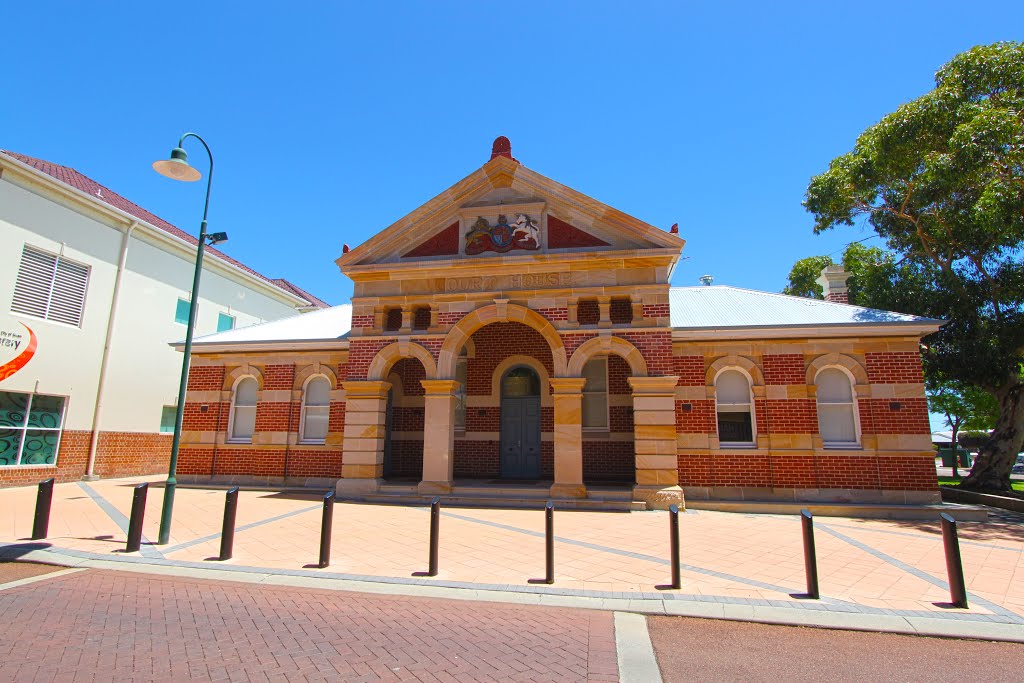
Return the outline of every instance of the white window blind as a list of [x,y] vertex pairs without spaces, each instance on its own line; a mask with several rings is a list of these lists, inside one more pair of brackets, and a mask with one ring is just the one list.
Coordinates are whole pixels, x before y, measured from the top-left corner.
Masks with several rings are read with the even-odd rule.
[[609,426],[607,365],[607,357],[597,357],[587,362],[583,369],[582,375],[586,380],[582,394],[582,425],[583,429],[607,430]]
[[816,375],[818,420],[820,433],[825,446],[856,446],[858,442],[855,411],[856,407],[853,394],[853,390],[849,377],[837,368],[826,368]]
[[23,251],[11,307],[12,312],[77,326],[81,323],[89,277],[89,267],[25,245]]
[[328,432],[331,383],[326,377],[319,376],[310,380],[306,386],[304,394],[301,440],[305,442],[324,443]]
[[255,430],[258,384],[257,380],[252,377],[243,377],[236,386],[234,397],[230,435],[230,441],[250,441]]

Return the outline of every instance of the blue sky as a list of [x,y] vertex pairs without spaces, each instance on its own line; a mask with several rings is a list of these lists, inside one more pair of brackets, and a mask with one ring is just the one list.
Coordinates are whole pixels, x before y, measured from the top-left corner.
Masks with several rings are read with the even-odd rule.
[[[719,283],[778,291],[796,258],[835,251],[867,234],[852,228],[816,238],[800,203],[810,177],[851,146],[857,134],[900,104],[930,89],[935,69],[959,51],[996,40],[1024,39],[1024,2],[890,2],[819,2],[780,8],[777,3],[495,3],[145,3],[12,3],[4,9],[6,65],[0,114],[0,147],[72,166],[189,231],[198,227],[203,187],[171,183],[149,169],[188,129],[208,139],[216,158],[210,229],[230,232],[227,252],[269,276],[285,276],[334,304],[347,300],[352,286],[333,264],[344,243],[355,246],[486,162],[493,137],[508,135],[516,157],[529,167],[660,227],[678,222],[687,246],[672,283],[689,286],[706,271]],[[190,148],[197,165],[206,170],[200,149]]]

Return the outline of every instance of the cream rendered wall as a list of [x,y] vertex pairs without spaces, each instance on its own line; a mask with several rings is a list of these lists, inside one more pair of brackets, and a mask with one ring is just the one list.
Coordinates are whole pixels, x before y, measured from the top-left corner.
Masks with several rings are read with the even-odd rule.
[[[98,379],[123,233],[111,220],[84,208],[80,209],[43,185],[30,191],[0,175],[0,323],[24,322],[39,336],[36,356],[21,370],[0,383],[0,391],[34,391],[68,397],[65,429],[92,430]],[[158,432],[162,406],[175,404],[182,356],[168,345],[185,337],[185,326],[174,322],[177,298],[189,298],[194,268],[194,252],[178,251],[137,227],[130,240],[108,367],[100,430]],[[23,247],[25,243],[88,265],[90,270],[82,327],[78,328],[9,312]],[[298,314],[284,296],[277,298],[246,283],[244,276],[222,270],[207,256],[202,282],[196,336],[216,332],[218,311],[236,316],[236,327]]]
[[[179,298],[189,299],[195,264],[134,236],[130,242],[113,340],[102,419],[104,430],[158,432],[162,406],[175,404],[183,354],[170,347],[169,343],[184,340],[187,326],[175,322],[175,309]],[[298,314],[291,306],[254,291],[242,283],[204,267],[201,283],[195,337],[216,333],[218,312],[234,315],[236,328]],[[206,254],[204,266],[211,258]]]
[[[95,221],[0,179],[0,311],[6,320],[21,321],[31,327],[38,337],[38,349],[32,360],[20,371],[0,383],[0,390],[33,392],[68,396],[65,429],[91,429],[96,386],[116,268],[120,232],[110,228],[98,229]],[[61,253],[68,258],[90,266],[88,289],[81,328],[11,313],[11,303],[23,247],[25,243],[52,253]]]

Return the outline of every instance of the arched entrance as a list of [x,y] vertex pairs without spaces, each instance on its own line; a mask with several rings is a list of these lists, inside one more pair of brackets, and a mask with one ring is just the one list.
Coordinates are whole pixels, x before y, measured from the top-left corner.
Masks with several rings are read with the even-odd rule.
[[500,465],[502,478],[513,479],[538,479],[540,475],[541,457],[541,412],[540,379],[536,371],[526,366],[516,366],[506,371],[501,381]]

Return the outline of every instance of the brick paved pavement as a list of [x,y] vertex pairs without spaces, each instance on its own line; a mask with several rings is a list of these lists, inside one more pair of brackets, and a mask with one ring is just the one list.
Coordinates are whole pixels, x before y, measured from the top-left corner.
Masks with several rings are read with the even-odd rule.
[[433,683],[483,681],[617,681],[613,617],[610,612],[360,594],[175,578],[99,570],[89,570],[0,591],[0,680],[44,682],[63,681],[417,681]]
[[[679,591],[654,590],[669,581],[667,512],[611,513],[556,511],[556,581],[553,587],[538,587],[527,582],[543,575],[543,514],[540,510],[446,509],[442,513],[439,576],[429,582],[517,589],[621,597],[653,593],[669,600],[783,607],[801,611],[821,609],[879,614],[928,614],[935,618],[1024,624],[1024,525],[1019,517],[1003,515],[988,523],[960,523],[960,535],[966,582],[971,595],[970,610],[950,609],[940,528],[937,522],[818,518],[816,522],[822,601],[799,600],[790,595],[803,592],[804,576],[799,522],[795,515],[752,515],[701,511],[681,518],[683,586]],[[392,582],[422,582],[412,574],[426,569],[428,515],[423,507],[341,504],[335,508],[332,562],[327,570],[309,568],[316,561],[321,507],[316,494],[241,491],[233,559],[228,566],[263,568],[270,572],[344,576],[367,580],[375,577]],[[157,560],[184,565],[225,566],[208,560],[217,556],[224,490],[178,489],[171,543],[165,546],[144,545],[144,555],[122,553],[134,479],[62,484],[55,487],[49,539],[55,550],[142,562]],[[17,543],[31,532],[35,487],[0,490],[0,543]],[[163,491],[155,486],[148,498],[145,535],[156,536]]]

